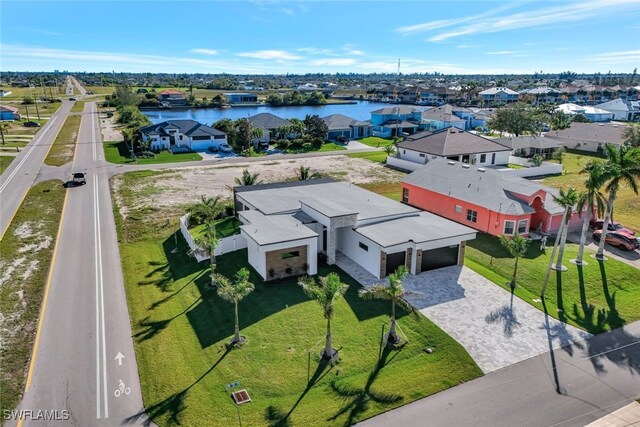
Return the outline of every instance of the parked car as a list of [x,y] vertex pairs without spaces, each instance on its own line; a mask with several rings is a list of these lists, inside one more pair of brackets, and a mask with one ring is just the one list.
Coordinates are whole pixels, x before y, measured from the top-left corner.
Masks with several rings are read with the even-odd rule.
[[345,136],[341,136],[343,135],[336,137],[336,141],[339,143],[345,144],[348,143],[349,139]]
[[233,152],[233,149],[227,144],[221,144],[219,147],[219,151],[222,152],[228,153]]
[[76,101],[76,98],[72,97],[68,99],[71,101]]
[[85,185],[86,183],[86,174],[81,172],[76,172],[78,173],[73,173],[72,181],[74,185],[78,186],[79,185]]
[[[625,250],[631,251],[640,248],[640,241],[635,237],[619,231],[615,231],[613,232],[608,232],[606,236],[605,243],[619,248]],[[596,230],[593,234],[593,241],[599,242],[601,239],[602,230]]]
[[28,127],[40,127],[40,124],[34,121],[25,121],[27,122],[23,122],[23,126]]
[[[608,231],[620,231],[630,235],[635,236],[635,232],[631,230],[626,228],[618,222],[612,220],[608,227]],[[590,221],[590,226],[595,230],[602,230],[604,224],[604,220],[595,218]]]

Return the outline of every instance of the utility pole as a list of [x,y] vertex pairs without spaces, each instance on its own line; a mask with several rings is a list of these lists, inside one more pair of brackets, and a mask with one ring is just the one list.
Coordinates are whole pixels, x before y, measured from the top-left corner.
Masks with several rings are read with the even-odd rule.
[[34,103],[38,119],[39,121],[40,119],[39,111],[37,103],[37,99],[33,98],[33,94],[31,92],[31,86],[29,86],[30,91],[30,95],[31,97],[34,101]]
[[25,104],[25,108],[27,117],[27,121],[30,121],[29,113],[28,108],[28,104]]

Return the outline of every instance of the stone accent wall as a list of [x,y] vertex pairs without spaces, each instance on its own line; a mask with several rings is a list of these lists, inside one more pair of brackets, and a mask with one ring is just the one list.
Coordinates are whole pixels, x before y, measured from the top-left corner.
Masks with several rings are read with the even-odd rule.
[[416,275],[421,273],[422,261],[422,249],[417,249],[416,252],[416,258],[415,273]]
[[386,252],[382,251],[380,251],[380,272],[379,277],[382,278],[386,276]]
[[[273,280],[293,276],[301,275],[307,273],[304,267],[307,262],[307,245],[301,246],[266,252],[266,266],[267,280]],[[282,259],[282,255],[289,252],[293,252],[298,250],[300,256]],[[291,269],[290,273],[286,273],[288,268]],[[273,276],[271,273],[271,269],[273,269]]]
[[466,245],[466,241],[462,241],[459,246],[458,259],[458,266],[463,266],[464,264],[464,258]]
[[350,226],[352,227],[356,225],[357,221],[357,213],[352,215],[347,215],[334,218],[330,218],[330,224],[327,231],[327,264],[331,265],[335,264],[337,236],[337,228],[342,227]]
[[411,272],[413,248],[407,248],[406,252],[405,261],[405,267],[406,267],[408,272]]

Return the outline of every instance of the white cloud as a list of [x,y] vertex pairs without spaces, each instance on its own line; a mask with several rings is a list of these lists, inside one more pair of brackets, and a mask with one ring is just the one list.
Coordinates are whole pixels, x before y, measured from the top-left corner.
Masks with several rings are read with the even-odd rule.
[[303,52],[312,55],[333,55],[335,54],[333,50],[329,49],[319,48],[310,47],[307,47],[303,48],[296,49],[296,51],[301,52]]
[[460,49],[477,48],[479,48],[483,46],[481,45],[474,45],[466,44],[463,44],[455,46]]
[[280,11],[285,14],[290,15],[290,16],[294,14],[294,10],[289,8],[281,8]]
[[270,59],[291,60],[295,60],[302,59],[302,57],[285,51],[279,50],[258,50],[260,51],[246,52],[242,52],[237,54],[237,56],[242,57],[252,58],[259,59]]
[[352,55],[359,56],[365,55],[365,52],[356,48],[354,45],[350,44],[346,44],[342,46],[342,50],[346,52],[348,55]]
[[191,53],[196,53],[211,56],[219,55],[220,52],[218,50],[201,48],[195,48],[190,50]]
[[511,55],[519,53],[522,53],[519,51],[514,51],[504,50],[502,51],[497,51],[485,52],[486,55]]
[[[477,22],[462,26],[457,26],[458,22],[448,25],[455,27],[450,30],[429,37],[426,41],[439,42],[461,36],[498,32],[517,29],[518,30],[535,27],[572,22],[578,22],[586,19],[611,13],[620,14],[629,6],[639,4],[640,0],[591,0],[589,1],[573,2],[559,6],[530,10],[509,15],[491,16]],[[477,16],[472,20],[477,21]]]
[[350,58],[326,58],[324,59],[319,59],[311,61],[310,60],[310,64],[314,66],[348,66],[356,64],[357,60]]
[[632,50],[630,51],[626,51],[610,52],[593,55],[587,58],[589,61],[598,63],[609,64],[635,64],[640,63],[640,50]]

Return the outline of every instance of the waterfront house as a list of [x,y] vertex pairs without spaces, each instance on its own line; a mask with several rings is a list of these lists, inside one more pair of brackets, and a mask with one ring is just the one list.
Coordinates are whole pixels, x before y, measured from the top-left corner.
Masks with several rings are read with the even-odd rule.
[[166,105],[173,106],[183,106],[187,104],[187,101],[184,93],[178,90],[172,89],[167,89],[158,93],[158,98],[160,102]]
[[455,107],[449,104],[444,105],[428,109],[427,111],[423,112],[421,124],[424,129],[433,131],[453,126],[463,130],[471,128],[471,118],[473,114],[471,110],[461,107]]
[[371,121],[373,136],[389,137],[399,135],[415,133],[419,128],[423,113],[421,109],[409,106],[399,105],[400,106],[387,107],[380,109],[371,112]]
[[259,101],[257,95],[249,93],[225,93],[223,94],[228,100],[229,104],[233,105],[233,104],[256,103]]
[[[510,176],[497,170],[443,159],[433,159],[406,177],[402,183],[402,198],[403,202],[475,229],[495,236],[519,234],[526,235],[532,230],[548,233],[557,232],[562,220],[565,209],[553,201],[553,196],[558,194],[557,190],[520,177]],[[582,222],[577,212],[573,212],[570,227],[579,227]]]
[[260,113],[247,118],[254,128],[262,129],[263,133],[263,136],[254,140],[254,144],[259,143],[268,143],[273,139],[278,138],[277,131],[280,128],[291,126],[292,122],[270,113]]
[[337,255],[344,255],[378,278],[383,278],[402,264],[413,274],[446,266],[463,264],[465,243],[475,237],[475,231],[471,228],[392,200],[349,183],[319,179],[314,180],[234,187],[234,202],[238,218],[242,221],[241,234],[247,241],[248,261],[263,279],[270,280],[301,274],[317,274],[318,254],[323,254],[328,264],[335,264]]
[[329,131],[326,137],[327,140],[337,140],[337,138],[342,137],[352,140],[353,139],[359,139],[367,137],[371,135],[372,124],[368,121],[360,121],[350,117],[340,114],[334,114],[321,118],[327,124]]
[[206,151],[210,149],[219,149],[220,145],[228,143],[226,133],[193,120],[171,120],[163,122],[143,127],[139,129],[143,141],[148,142],[149,146],[152,150],[193,151]]

